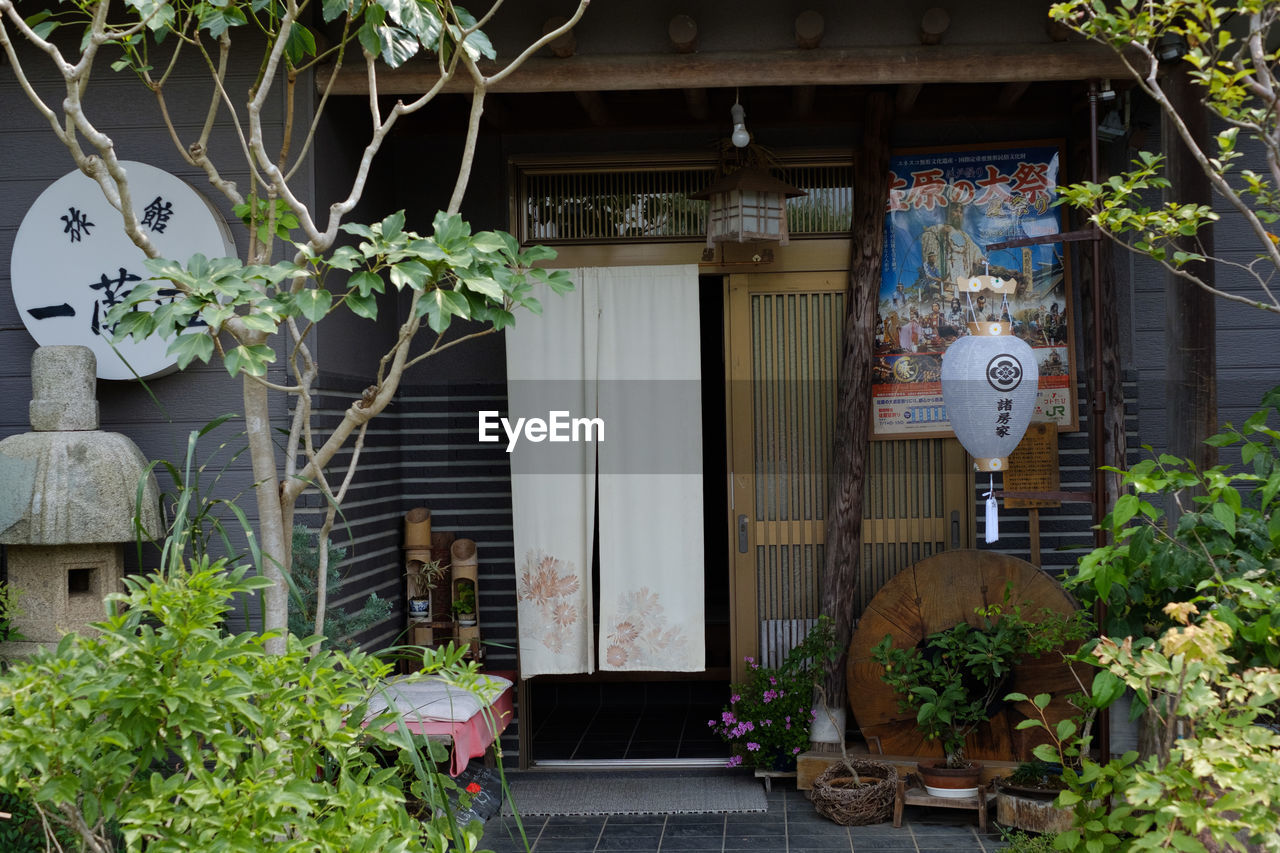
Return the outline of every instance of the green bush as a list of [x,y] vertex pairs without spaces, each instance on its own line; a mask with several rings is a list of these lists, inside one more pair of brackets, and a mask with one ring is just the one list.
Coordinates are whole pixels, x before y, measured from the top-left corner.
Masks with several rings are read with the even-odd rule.
[[[166,573],[126,580],[127,592],[111,596],[99,637],[67,636],[57,647],[15,664],[0,680],[0,789],[27,799],[38,815],[91,851],[113,851],[116,827],[130,851],[331,851],[335,853],[474,850],[475,837],[451,827],[443,794],[430,772],[417,772],[416,794],[438,807],[424,824],[407,813],[401,773],[379,761],[374,749],[396,754],[423,769],[407,732],[360,726],[371,696],[390,667],[367,654],[321,651],[312,655],[302,640],[290,636],[284,655],[267,655],[263,634],[227,635],[219,626],[233,596],[261,589],[267,581],[201,559],[189,567],[172,563]],[[428,666],[470,673],[456,666],[459,654],[442,661],[427,657]]]
[[[1280,432],[1266,422],[1280,407],[1280,388],[1265,394],[1262,408],[1238,429],[1230,426],[1208,441],[1218,447],[1239,446],[1243,467],[1218,466],[1202,472],[1186,461],[1165,454],[1139,464],[1123,476],[1130,493],[1120,498],[1104,523],[1114,542],[1082,559],[1074,584],[1078,595],[1109,606],[1102,638],[1075,657],[1097,668],[1087,702],[1100,709],[1128,690],[1151,738],[1143,756],[1134,751],[1104,762],[1091,758],[1091,739],[1068,721],[1051,728],[1043,718],[1022,723],[1046,727],[1053,744],[1036,747],[1037,757],[1063,763],[1066,789],[1055,802],[1074,811],[1074,826],[1056,838],[1057,849],[1094,852],[1163,849],[1194,851],[1258,849],[1280,853],[1280,731],[1275,713],[1280,704]],[[1171,520],[1146,495],[1159,495],[1180,512]],[[1044,709],[1048,695],[1034,697],[1034,707]]]

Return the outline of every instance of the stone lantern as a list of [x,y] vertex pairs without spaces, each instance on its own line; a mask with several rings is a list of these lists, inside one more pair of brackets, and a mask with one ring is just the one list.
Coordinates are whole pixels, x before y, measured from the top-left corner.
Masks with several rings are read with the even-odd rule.
[[33,397],[29,410],[32,431],[0,440],[0,543],[6,546],[9,586],[19,594],[13,627],[29,642],[0,644],[0,654],[27,655],[41,645],[56,644],[67,631],[89,632],[88,624],[104,618],[103,597],[120,589],[124,570],[124,545],[135,540],[134,518],[140,483],[145,475],[138,515],[143,532],[154,537],[162,532],[158,487],[139,448],[126,435],[99,431],[95,355],[84,346],[50,346],[38,348],[32,358]]

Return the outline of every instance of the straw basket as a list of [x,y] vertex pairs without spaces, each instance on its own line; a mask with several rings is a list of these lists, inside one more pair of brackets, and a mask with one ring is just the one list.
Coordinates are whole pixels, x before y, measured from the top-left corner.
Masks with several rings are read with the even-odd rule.
[[858,774],[863,784],[855,786],[844,762],[835,762],[814,781],[809,795],[818,813],[840,825],[862,825],[885,822],[891,819],[898,778],[897,770],[893,765],[865,759],[853,758],[849,762]]

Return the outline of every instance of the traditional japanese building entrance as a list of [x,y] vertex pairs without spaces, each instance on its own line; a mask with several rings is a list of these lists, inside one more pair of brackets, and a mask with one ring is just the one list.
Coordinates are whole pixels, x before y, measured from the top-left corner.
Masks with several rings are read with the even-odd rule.
[[[744,655],[775,664],[820,613],[829,468],[834,442],[836,387],[847,272],[827,272],[737,274],[726,277],[725,327],[726,403],[729,478],[727,543],[731,552],[732,645],[735,680],[745,676]],[[896,571],[942,550],[972,547],[973,488],[968,457],[956,439],[910,439],[871,442],[863,519],[861,580],[857,590],[858,611]]]

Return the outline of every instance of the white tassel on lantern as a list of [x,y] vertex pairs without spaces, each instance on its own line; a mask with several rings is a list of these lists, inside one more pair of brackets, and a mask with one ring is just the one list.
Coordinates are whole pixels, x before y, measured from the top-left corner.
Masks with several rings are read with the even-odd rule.
[[980,471],[1002,471],[1007,467],[1008,457],[1017,446],[1029,425],[1035,406],[1038,387],[1038,369],[1033,350],[1028,344],[1012,335],[1009,322],[969,322],[970,335],[956,339],[944,353],[941,371],[941,389],[951,426],[957,438],[971,455]]
[[985,538],[986,543],[992,543],[998,540],[999,536],[998,525],[998,505],[994,490],[994,481],[992,476],[989,481],[989,490],[985,495],[986,499]]

